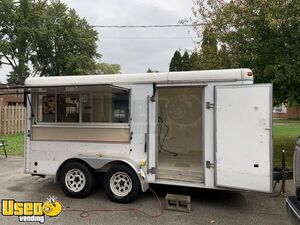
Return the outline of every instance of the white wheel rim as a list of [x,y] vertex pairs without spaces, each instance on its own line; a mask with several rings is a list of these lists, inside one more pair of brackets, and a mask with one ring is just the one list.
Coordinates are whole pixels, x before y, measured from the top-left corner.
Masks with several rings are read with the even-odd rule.
[[113,193],[114,194],[119,197],[123,197],[128,195],[131,192],[132,188],[132,181],[129,175],[123,172],[118,172],[114,174],[113,175],[110,180],[110,188]]
[[81,170],[77,169],[72,169],[66,174],[65,179],[65,183],[68,189],[74,192],[79,192],[85,187],[86,183],[86,178],[84,174]]

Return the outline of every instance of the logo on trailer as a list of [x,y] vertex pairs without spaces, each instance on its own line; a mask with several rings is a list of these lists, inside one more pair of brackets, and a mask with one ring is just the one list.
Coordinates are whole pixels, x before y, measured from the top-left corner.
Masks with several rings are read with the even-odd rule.
[[46,202],[34,202],[16,201],[13,199],[3,199],[1,202],[1,212],[3,216],[17,216],[19,220],[19,222],[38,222],[42,224],[45,223],[45,218],[46,216],[51,217],[55,217],[59,215],[62,211],[62,205],[55,197],[51,196],[48,197]]

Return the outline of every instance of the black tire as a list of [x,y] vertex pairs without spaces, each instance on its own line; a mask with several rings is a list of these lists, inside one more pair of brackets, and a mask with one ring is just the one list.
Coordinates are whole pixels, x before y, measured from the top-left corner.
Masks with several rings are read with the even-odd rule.
[[[59,173],[58,176],[58,180],[61,188],[66,195],[70,197],[78,198],[82,198],[87,196],[90,195],[93,190],[94,185],[95,181],[95,177],[93,173],[84,163],[78,162],[70,162],[65,165],[61,168]],[[71,175],[75,173],[76,174],[72,176],[75,177],[73,182],[77,181],[76,182],[78,186],[77,191],[75,187],[72,188],[69,186],[73,184],[70,178],[68,184],[66,176],[70,177]],[[81,180],[85,179],[85,183],[86,184],[82,185],[83,181]],[[75,180],[79,178],[79,181]]]
[[[118,164],[109,169],[106,174],[105,174],[103,183],[104,187],[104,191],[107,196],[111,201],[119,203],[127,203],[131,202],[137,198],[140,193],[141,188],[139,178],[138,178],[136,173],[129,166],[121,164]],[[116,190],[112,190],[112,188],[110,184],[111,183],[111,179],[115,179],[113,177],[118,175],[119,174],[123,174],[124,179],[127,179],[127,183],[132,183],[130,190],[128,188],[125,192],[126,195],[122,196],[116,194]]]

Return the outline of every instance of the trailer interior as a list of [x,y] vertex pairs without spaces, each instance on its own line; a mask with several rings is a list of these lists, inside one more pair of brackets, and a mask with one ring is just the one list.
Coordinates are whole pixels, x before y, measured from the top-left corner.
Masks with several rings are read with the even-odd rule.
[[157,132],[157,168],[156,179],[162,179],[192,182],[204,182],[204,169],[203,156],[204,152],[203,145],[203,99],[204,87],[198,86],[178,87],[162,87],[158,88]]

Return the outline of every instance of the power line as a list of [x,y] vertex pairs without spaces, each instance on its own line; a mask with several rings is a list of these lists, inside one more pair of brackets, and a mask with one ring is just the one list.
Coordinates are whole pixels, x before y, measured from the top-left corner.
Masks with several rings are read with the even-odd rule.
[[205,23],[198,23],[196,24],[171,24],[153,25],[92,25],[89,27],[98,28],[171,28],[186,27],[203,26],[208,25]]
[[178,37],[174,36],[166,37],[168,36],[160,37],[107,37],[103,36],[102,38],[100,35],[100,39],[122,39],[126,40],[135,39],[147,40],[148,39],[152,40],[159,39],[185,39],[198,38],[195,36],[180,36]]

